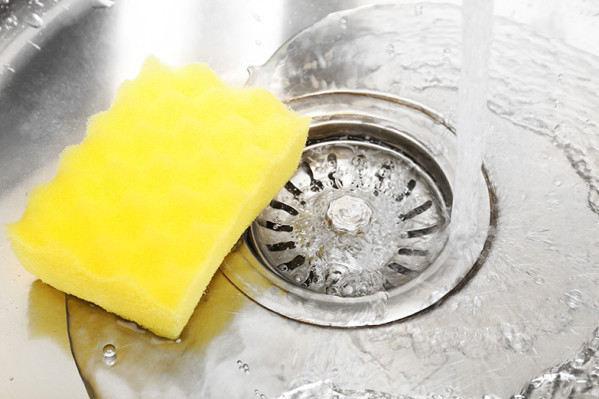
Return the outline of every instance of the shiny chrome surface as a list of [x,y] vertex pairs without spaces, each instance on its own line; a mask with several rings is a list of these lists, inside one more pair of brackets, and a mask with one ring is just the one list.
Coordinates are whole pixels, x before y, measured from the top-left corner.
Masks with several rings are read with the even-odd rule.
[[[497,239],[498,251],[489,260],[496,268],[482,268],[477,278],[463,289],[464,296],[450,298],[440,310],[467,314],[466,318],[449,317],[441,328],[432,311],[412,323],[338,333],[335,329],[319,328],[281,318],[242,295],[221,273],[217,274],[204,301],[211,306],[199,306],[180,342],[164,342],[109,314],[70,297],[72,347],[91,391],[102,397],[252,397],[256,392],[274,397],[298,386],[310,384],[334,395],[327,378],[348,390],[372,389],[427,396],[430,382],[436,380],[447,398],[454,394],[443,390],[460,382],[477,392],[492,392],[504,398],[517,392],[542,370],[574,357],[585,341],[594,351],[593,331],[596,324],[596,257],[597,217],[584,200],[589,194],[589,184],[551,137],[528,134],[531,129],[542,129],[529,114],[506,115],[500,95],[490,104],[496,113],[497,146],[512,142],[510,158],[495,156],[488,166],[510,167],[512,172],[492,178],[502,188],[519,179],[526,187],[553,187],[546,190],[501,190],[498,194],[513,216],[525,212],[531,220],[526,226],[512,224],[511,215],[501,219],[508,227]],[[0,1],[0,225],[20,218],[27,193],[34,185],[51,179],[59,152],[83,138],[87,117],[108,107],[118,83],[134,75],[147,54],[152,52],[170,64],[204,60],[231,83],[242,85],[247,80],[246,66],[263,64],[287,39],[334,11],[374,3],[369,1],[233,1],[214,3],[181,0],[172,2],[129,0],[72,0],[24,1]],[[18,264],[2,231],[0,241],[0,398],[83,398],[88,396],[70,352],[64,307],[64,295],[38,282]],[[508,1],[496,1],[495,14],[529,26],[532,31],[567,45],[595,56],[599,55],[597,14],[599,7],[596,1]],[[554,87],[560,98],[568,98],[575,84],[589,85],[594,75],[579,80],[566,70]],[[531,90],[525,84],[532,75],[526,68],[497,94]],[[560,218],[546,218],[546,211],[576,215],[577,228],[565,227]],[[545,302],[535,306],[517,301],[517,295],[536,290]],[[263,82],[281,95],[281,87],[271,85],[276,69],[263,69]],[[115,345],[117,361],[111,366],[104,362],[106,345]],[[472,378],[483,370],[497,379],[483,386]],[[595,58],[576,55],[573,67],[596,64]],[[549,158],[552,164],[535,176],[519,173],[546,164]],[[504,325],[494,319],[497,309],[509,309]],[[554,110],[548,119],[554,122],[562,113]],[[515,257],[501,258],[501,251],[519,254]],[[273,356],[265,357],[260,348],[266,345]],[[569,62],[568,57],[551,60],[560,65]],[[561,133],[570,134],[569,125],[561,124]],[[417,5],[411,7],[412,16],[423,10]],[[345,354],[333,359],[325,355],[331,352]],[[517,31],[500,31],[498,35],[508,36]],[[506,286],[509,277],[520,285]],[[533,103],[550,96],[543,92]],[[463,320],[477,325],[476,329],[464,325]],[[424,379],[414,369],[427,372]],[[437,104],[421,101],[439,110]],[[549,320],[539,315],[557,315]],[[477,349],[487,344],[484,354]]]
[[[60,152],[68,145],[77,143],[84,137],[87,117],[108,107],[118,84],[136,74],[144,58],[150,53],[173,65],[193,61],[206,62],[230,83],[242,86],[247,79],[246,67],[263,63],[289,37],[332,11],[361,4],[365,2],[337,2],[296,4],[292,1],[273,3],[266,1],[229,1],[225,4],[178,0],[166,4],[161,1],[59,0],[37,1],[12,0],[0,2],[0,225],[17,220],[24,209],[26,194],[34,185],[51,179]],[[23,269],[12,253],[2,228],[0,235],[0,383],[0,397],[13,399],[46,398],[82,398],[88,396],[72,357],[67,334],[64,295],[41,283]]]
[[[487,236],[488,229],[496,227],[497,211],[492,201],[495,195],[482,173],[479,178],[479,210],[476,237],[467,247],[457,245],[453,237],[449,238],[446,230],[451,206],[455,149],[455,133],[443,118],[420,104],[412,103],[404,99],[367,91],[333,91],[297,97],[287,102],[293,109],[313,118],[308,141],[324,150],[338,142],[350,148],[351,143],[379,143],[381,149],[406,158],[389,174],[403,180],[389,193],[380,193],[377,198],[400,195],[404,191],[409,178],[413,178],[415,195],[421,199],[411,207],[433,198],[435,208],[420,221],[404,223],[400,220],[378,238],[376,231],[365,230],[362,236],[375,235],[374,242],[333,233],[311,251],[293,238],[293,251],[270,251],[265,244],[275,242],[278,234],[267,234],[268,230],[260,225],[288,213],[268,207],[258,218],[240,245],[225,260],[222,267],[223,273],[245,293],[260,304],[290,318],[326,326],[349,327],[383,324],[410,316],[431,307],[479,269],[491,248],[492,240]],[[326,264],[322,272],[310,263],[329,250],[338,250],[345,244],[355,246],[354,263],[364,264],[357,281],[347,285],[353,292],[363,290],[361,294],[349,295],[341,293],[333,297],[323,289],[316,289],[305,283],[311,273],[328,275],[337,266]],[[299,210],[300,214],[276,223],[293,226],[292,220],[314,213],[319,214],[306,179],[302,182],[295,176],[290,179],[295,190],[304,189],[309,194],[293,194],[283,188],[275,200]],[[379,267],[365,264],[381,253],[394,253],[401,245],[427,252],[427,256],[392,256]],[[391,207],[382,210],[378,217],[386,220],[391,219],[410,209],[394,206],[411,200],[401,197],[401,202],[391,201]],[[316,222],[311,220],[309,225],[292,227],[300,233],[315,227],[314,237],[304,238],[314,243],[329,230],[326,226],[313,226]],[[295,255],[309,258],[291,272],[281,272],[278,266]],[[333,195],[342,189],[321,183],[318,193],[329,192]],[[391,263],[404,269],[409,277],[397,279],[401,274],[386,266]],[[309,156],[314,176],[323,167]],[[373,164],[364,168],[380,168],[373,154],[364,156]],[[351,189],[347,192],[366,197],[366,191]],[[337,259],[332,255],[326,262],[338,262],[348,256],[342,255]],[[410,229],[427,232],[408,238]],[[326,220],[323,209],[315,220]],[[297,272],[303,280],[294,282]],[[375,225],[386,225],[381,221],[373,221]],[[378,207],[390,206],[380,201]],[[344,179],[347,185],[354,178]],[[464,253],[476,254],[465,258]],[[333,237],[340,237],[336,244]]]

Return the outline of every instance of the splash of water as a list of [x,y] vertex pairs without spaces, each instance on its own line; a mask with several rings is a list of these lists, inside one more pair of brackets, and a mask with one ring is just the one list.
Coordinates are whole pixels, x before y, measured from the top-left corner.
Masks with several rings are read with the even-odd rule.
[[[594,398],[599,397],[599,328],[594,331],[593,338],[583,346],[579,352],[570,360],[558,366],[551,368],[544,373],[532,379],[519,394],[514,395],[509,399],[556,399],[579,398]],[[275,399],[306,399],[310,398],[331,399],[425,399],[423,395],[396,395],[382,391],[366,390],[360,391],[343,389],[330,380],[321,380],[304,384],[281,394]],[[430,393],[427,398],[447,399],[465,399],[448,391],[443,393]],[[500,396],[490,395],[484,395],[482,399],[498,399]]]

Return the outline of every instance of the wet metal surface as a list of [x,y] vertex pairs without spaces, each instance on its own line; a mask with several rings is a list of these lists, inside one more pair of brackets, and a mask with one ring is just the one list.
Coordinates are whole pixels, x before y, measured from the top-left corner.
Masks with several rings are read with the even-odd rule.
[[[599,170],[596,115],[597,69],[597,2],[502,2],[496,5],[496,13],[532,27],[503,23],[495,27],[488,117],[494,129],[485,158],[501,207],[493,250],[476,276],[456,295],[411,321],[368,329],[340,330],[313,326],[284,318],[251,301],[218,272],[179,341],[165,341],[76,298],[68,298],[71,341],[68,341],[64,295],[37,281],[20,266],[0,232],[0,396],[10,398],[83,398],[88,396],[71,354],[71,345],[86,384],[99,397],[167,397],[232,398],[294,396],[294,388],[334,394],[372,390],[424,397],[431,393],[479,398],[484,393],[507,397],[531,386],[557,393],[555,381],[568,381],[577,376],[592,385],[599,307],[597,292],[598,226],[596,210]],[[51,179],[59,152],[83,137],[88,116],[107,108],[119,82],[134,75],[149,52],[168,63],[207,62],[230,83],[244,84],[247,65],[261,65],[290,37],[334,11],[364,4],[368,2],[229,1],[225,4],[191,1],[165,2],[92,0],[0,1],[0,225],[21,217],[27,192],[36,184]],[[351,89],[374,89],[403,96],[431,107],[451,120],[455,115],[456,73],[459,69],[458,9],[412,4],[378,15],[381,21],[394,21],[381,39],[366,47],[368,36],[361,36],[327,55],[322,49],[338,41],[335,35],[369,28],[359,14],[328,17],[337,28],[320,31],[318,25],[278,55],[255,75],[252,84],[268,86],[283,99],[344,85]],[[357,53],[361,56],[346,69],[334,62]],[[560,392],[586,394],[572,379]],[[388,63],[377,69],[367,61],[388,57]],[[398,17],[418,24],[397,24]]]

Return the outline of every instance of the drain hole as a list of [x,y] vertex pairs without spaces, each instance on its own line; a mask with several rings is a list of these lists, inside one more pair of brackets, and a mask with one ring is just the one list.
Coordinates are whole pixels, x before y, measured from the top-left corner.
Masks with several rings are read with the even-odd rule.
[[438,232],[440,230],[439,226],[435,225],[431,226],[420,229],[412,230],[407,232],[407,238],[417,238],[421,237]]
[[415,208],[408,212],[409,213],[399,215],[399,219],[403,221],[410,219],[421,214],[427,210],[432,207],[433,203],[430,200]]
[[302,191],[297,188],[291,181],[289,181],[285,184],[284,188],[289,192],[296,198],[300,196],[302,193]]
[[306,258],[302,255],[298,255],[291,260],[291,261],[283,263],[277,266],[277,269],[282,272],[292,271],[301,266],[305,263]]
[[305,172],[310,179],[310,184],[309,186],[311,191],[318,192],[323,190],[324,186],[322,182],[314,178],[314,174],[312,169],[309,163],[307,162],[302,162],[301,165],[302,170]]
[[263,227],[274,231],[289,232],[293,231],[293,227],[289,225],[286,225],[277,223],[270,221],[258,221],[258,224]]
[[[313,116],[308,142],[297,169],[285,186],[255,220],[239,246],[223,261],[223,271],[234,284],[260,304],[290,318],[326,326],[348,327],[380,324],[410,316],[430,306],[458,287],[480,267],[491,244],[491,238],[485,232],[496,222],[495,197],[484,167],[480,179],[476,228],[476,238],[465,248],[456,242],[447,229],[452,201],[454,131],[441,117],[425,107],[399,98],[383,96],[377,93],[348,91],[304,95],[290,101],[295,110]],[[461,261],[465,251],[481,255],[471,263]]]
[[270,207],[277,209],[282,210],[293,216],[297,216],[299,213],[296,209],[282,202],[276,200],[272,200],[270,204]]
[[409,196],[416,186],[416,181],[414,180],[410,180],[407,184],[405,191],[396,197],[396,201],[399,202],[403,201],[405,198]]
[[429,255],[429,251],[427,250],[423,250],[408,248],[401,248],[397,251],[398,255],[412,256],[420,256],[424,257]]
[[336,174],[335,171],[328,173],[328,177],[331,183],[332,188],[336,189],[340,189],[342,185],[341,181],[336,178]]
[[267,249],[270,251],[274,252],[285,251],[290,249],[294,249],[296,246],[294,241],[289,241],[285,242],[281,242],[273,244],[266,244]]
[[[395,262],[393,262],[389,264],[388,263],[387,267],[394,271],[398,273],[409,277],[413,277],[417,275],[418,274],[417,272],[399,264]],[[387,281],[388,285],[389,284],[391,283]]]

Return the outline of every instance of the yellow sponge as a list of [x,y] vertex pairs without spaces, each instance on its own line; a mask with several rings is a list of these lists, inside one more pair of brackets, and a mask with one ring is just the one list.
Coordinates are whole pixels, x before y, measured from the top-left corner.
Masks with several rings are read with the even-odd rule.
[[180,335],[203,291],[224,257],[250,223],[278,192],[296,168],[306,139],[310,119],[295,114],[264,89],[227,87],[205,64],[191,64],[177,70],[166,67],[154,58],[149,58],[137,78],[122,84],[110,109],[91,118],[85,141],[63,151],[57,175],[52,182],[38,186],[31,192],[25,213],[21,220],[8,226],[7,231],[13,250],[24,266],[43,281],[63,291],[95,303],[164,337],[175,338]]

